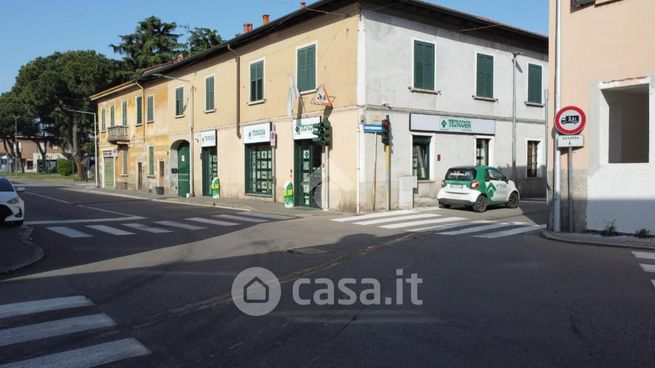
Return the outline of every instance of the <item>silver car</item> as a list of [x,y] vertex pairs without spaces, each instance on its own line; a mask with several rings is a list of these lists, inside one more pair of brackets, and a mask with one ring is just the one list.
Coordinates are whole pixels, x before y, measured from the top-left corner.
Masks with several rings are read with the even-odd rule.
[[23,224],[25,213],[25,209],[24,202],[19,195],[19,193],[24,192],[26,188],[20,187],[14,187],[12,183],[5,177],[0,177],[0,223],[10,223],[19,226]]

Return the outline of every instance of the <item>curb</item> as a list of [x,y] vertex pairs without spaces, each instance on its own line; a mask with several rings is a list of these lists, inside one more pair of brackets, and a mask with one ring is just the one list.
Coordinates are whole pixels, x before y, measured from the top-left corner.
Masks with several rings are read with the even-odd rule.
[[22,226],[19,235],[19,242],[27,246],[33,247],[34,251],[33,256],[29,260],[15,264],[5,269],[0,269],[0,275],[5,275],[31,265],[39,261],[43,258],[45,254],[42,248],[30,241],[29,239],[34,229],[32,227]]
[[587,245],[608,247],[628,249],[655,250],[655,246],[648,246],[639,244],[631,243],[625,243],[625,244],[613,242],[606,241],[592,240],[584,240],[572,239],[556,235],[554,233],[546,231],[542,231],[541,236],[546,239],[566,243]]

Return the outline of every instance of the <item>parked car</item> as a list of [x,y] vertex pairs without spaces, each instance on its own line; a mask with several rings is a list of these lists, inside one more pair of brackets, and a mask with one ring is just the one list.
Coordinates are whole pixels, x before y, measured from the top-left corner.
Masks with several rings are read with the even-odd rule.
[[441,188],[437,196],[439,207],[448,208],[454,205],[459,205],[471,207],[476,212],[484,212],[489,205],[505,205],[509,208],[517,208],[519,204],[520,194],[513,181],[509,180],[500,170],[494,167],[484,166],[468,166],[466,167],[456,167],[448,170],[445,178],[441,183]]
[[26,188],[20,187],[14,187],[12,183],[6,178],[0,176],[0,223],[10,223],[19,226],[23,224],[25,213],[24,201],[20,198],[19,193],[24,192]]

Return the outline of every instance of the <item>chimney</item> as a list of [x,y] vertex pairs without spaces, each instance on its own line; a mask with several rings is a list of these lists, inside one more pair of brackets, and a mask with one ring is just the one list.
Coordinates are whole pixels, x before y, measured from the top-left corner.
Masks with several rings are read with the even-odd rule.
[[266,14],[265,13],[262,17],[262,21],[264,26],[268,25],[270,22],[270,15]]
[[300,7],[301,9],[306,7],[306,2],[302,1],[301,3],[300,1]]
[[251,23],[245,23],[243,26],[243,34],[251,32],[253,29],[253,24]]

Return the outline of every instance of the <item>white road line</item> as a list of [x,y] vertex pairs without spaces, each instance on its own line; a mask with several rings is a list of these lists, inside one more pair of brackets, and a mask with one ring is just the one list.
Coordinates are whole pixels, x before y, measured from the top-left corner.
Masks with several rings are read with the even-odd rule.
[[0,319],[50,311],[84,307],[93,305],[93,302],[84,296],[71,296],[69,297],[54,298],[0,305]]
[[47,227],[47,229],[54,232],[67,237],[70,238],[85,238],[92,237],[92,235],[79,231],[69,227]]
[[213,217],[222,218],[230,220],[234,220],[247,222],[256,223],[261,223],[268,222],[268,220],[242,216],[230,215],[226,214],[223,214],[219,215],[213,215]]
[[173,231],[161,228],[153,227],[138,223],[132,223],[130,224],[121,224],[124,226],[137,230],[156,234],[167,233],[169,233]]
[[188,218],[185,220],[196,222],[208,224],[220,226],[235,226],[240,225],[237,223],[229,222],[210,219],[202,218],[194,217],[196,218]]
[[131,217],[109,218],[85,219],[61,220],[30,221],[26,221],[24,225],[47,225],[70,224],[100,223],[114,222],[125,221],[137,221],[145,219],[144,217],[136,216]]
[[386,212],[363,215],[332,219],[331,221],[338,222],[347,222],[352,221],[365,220],[379,218],[393,216],[406,215],[416,213],[416,211],[410,210],[397,210],[399,211]]
[[134,235],[134,233],[126,231],[116,228],[105,225],[88,225],[85,227],[92,229],[102,232],[117,236],[123,236]]
[[111,318],[104,314],[90,315],[40,323],[13,328],[0,330],[0,347],[41,339],[69,334],[90,330],[115,326],[115,322]]
[[462,222],[451,224],[447,224],[427,227],[414,229],[410,229],[407,231],[414,232],[422,232],[439,230],[443,230],[461,227],[477,224],[483,224],[494,223],[494,221],[486,220],[477,220],[475,221],[470,221]]
[[521,225],[524,223],[496,223],[494,224],[486,225],[469,228],[466,229],[447,232],[439,232],[438,235],[444,235],[449,236],[460,235],[473,233],[496,229],[499,228],[508,227],[514,225]]
[[23,193],[26,194],[42,198],[54,201],[61,203],[72,205],[72,203],[68,201],[67,201],[52,197],[28,191]]
[[91,346],[38,357],[22,361],[1,365],[0,368],[91,368],[131,358],[152,354],[147,348],[135,339],[130,338]]
[[638,258],[645,259],[655,260],[655,253],[650,252],[632,251],[633,255]]
[[645,264],[640,264],[641,268],[646,272],[655,272],[655,265]]
[[429,218],[439,217],[442,215],[432,214],[416,214],[414,215],[401,216],[395,217],[378,219],[366,221],[359,222],[353,223],[356,225],[372,225],[392,222],[396,222],[410,220],[415,220]]
[[257,212],[240,212],[237,214],[244,216],[248,216],[262,218],[268,219],[281,220],[291,219],[294,217],[290,216],[286,216],[273,214]]
[[651,280],[653,285],[654,287],[655,285],[655,280]]
[[199,226],[182,223],[178,222],[170,221],[156,221],[158,222],[154,222],[154,223],[159,225],[190,230],[199,230],[206,229],[206,227]]
[[546,225],[533,225],[529,226],[521,227],[518,228],[489,233],[488,234],[478,235],[474,236],[474,237],[491,239],[509,236],[516,235],[533,231],[546,228]]
[[396,229],[410,227],[420,226],[424,225],[444,223],[460,221],[465,220],[465,218],[455,217],[449,217],[445,218],[433,219],[409,222],[382,226],[378,226],[381,228],[390,229]]

